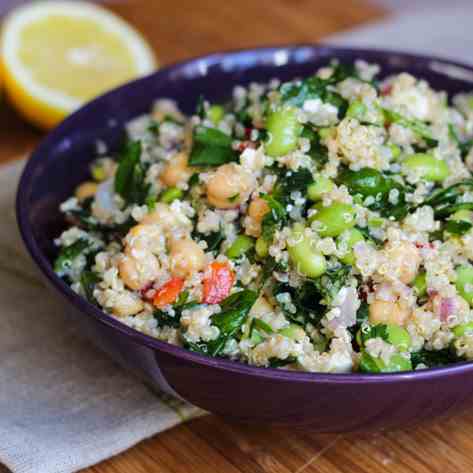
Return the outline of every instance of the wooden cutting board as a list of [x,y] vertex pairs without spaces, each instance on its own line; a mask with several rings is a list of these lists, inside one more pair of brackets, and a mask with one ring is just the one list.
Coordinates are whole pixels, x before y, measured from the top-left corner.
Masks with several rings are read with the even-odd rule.
[[[310,473],[377,473],[381,472],[410,473],[473,473],[473,411],[464,415],[414,428],[408,425],[404,429],[386,433],[355,435],[325,435],[279,429],[231,424],[214,416],[201,418],[154,437],[116,457],[86,470],[85,473]],[[241,0],[237,2],[210,0],[203,1],[189,0],[121,0],[110,4],[111,8],[141,29],[155,47],[162,64],[217,50],[294,42],[315,42],[327,35],[379,17],[384,13],[364,0]],[[0,112],[0,162],[9,160],[32,149],[43,135],[26,124],[7,107],[2,106]]]

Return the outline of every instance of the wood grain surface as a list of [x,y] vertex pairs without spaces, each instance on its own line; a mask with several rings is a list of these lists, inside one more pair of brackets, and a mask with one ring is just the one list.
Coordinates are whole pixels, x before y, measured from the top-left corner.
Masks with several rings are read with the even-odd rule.
[[[473,411],[446,421],[379,434],[324,435],[264,427],[235,425],[214,416],[203,417],[152,438],[122,454],[84,471],[84,473],[305,473],[313,472],[324,473],[464,473],[473,472]],[[217,50],[294,42],[316,42],[329,34],[381,16],[383,12],[362,0],[241,0],[237,2],[210,0],[203,1],[187,0],[121,0],[110,4],[111,8],[137,26],[152,43],[162,64]],[[5,104],[0,109],[0,163],[31,150],[44,135],[26,124]]]

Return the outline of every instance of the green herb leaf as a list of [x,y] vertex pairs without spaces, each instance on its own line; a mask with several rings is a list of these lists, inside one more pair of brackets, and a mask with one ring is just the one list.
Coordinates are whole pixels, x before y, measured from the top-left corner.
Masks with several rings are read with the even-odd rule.
[[269,367],[274,368],[280,368],[288,365],[291,364],[297,363],[297,358],[292,356],[290,356],[284,359],[281,359],[273,357],[268,360],[269,362]]
[[221,243],[225,240],[225,236],[221,230],[216,232],[212,232],[208,234],[204,234],[194,231],[192,236],[194,240],[201,240],[206,241],[207,245],[207,250],[205,251],[210,251],[214,253],[219,253]]
[[266,195],[262,197],[268,204],[271,210],[271,211],[264,215],[262,222],[262,232],[261,236],[268,242],[272,241],[275,232],[284,225],[287,219],[287,213],[284,204],[282,203],[271,195]]
[[338,116],[340,119],[344,117],[349,104],[342,96],[335,92],[329,90],[328,86],[335,84],[338,77],[324,79],[314,76],[301,81],[293,82],[287,82],[281,85],[279,89],[281,96],[281,101],[285,104],[297,107],[301,107],[305,101],[312,99],[319,99],[323,102],[329,103],[335,106],[338,110]]
[[411,129],[416,134],[424,139],[428,146],[433,147],[438,146],[438,140],[433,138],[432,131],[428,125],[420,120],[414,119],[409,119],[403,116],[397,112],[383,108],[382,110],[386,120],[390,123],[395,123],[405,128]]
[[329,306],[342,287],[346,285],[348,279],[351,273],[351,266],[347,265],[343,265],[334,269],[330,269],[314,282],[315,287],[321,296],[320,303]]
[[90,303],[96,303],[95,297],[92,295],[96,285],[100,280],[99,276],[93,271],[83,271],[80,278],[80,282],[86,298]]
[[251,322],[249,333],[251,339],[252,332],[254,329],[270,334],[274,333],[274,332],[271,326],[262,320],[257,318],[253,318]]
[[411,360],[414,370],[420,364],[426,365],[428,367],[434,367],[448,365],[462,360],[455,352],[455,351],[452,347],[448,347],[440,350],[434,351],[423,349],[417,352],[411,353]]
[[141,204],[145,202],[150,186],[145,183],[145,171],[140,160],[142,148],[140,141],[128,141],[125,146],[121,154],[117,171],[115,177],[114,187],[116,192],[128,203],[134,203]]
[[70,245],[61,249],[54,263],[54,270],[60,277],[64,276],[71,267],[75,259],[87,249],[91,246],[90,242],[84,239],[78,239],[77,241]]
[[452,234],[458,235],[462,235],[468,232],[473,226],[471,222],[459,220],[450,220],[446,222],[444,226],[444,230]]
[[447,217],[459,210],[473,210],[473,204],[468,202],[461,202],[460,199],[463,195],[466,189],[473,189],[473,179],[467,179],[452,185],[444,189],[441,189],[434,192],[424,201],[423,205],[428,205],[434,208],[436,218],[442,218]]
[[180,294],[178,299],[173,306],[174,316],[168,313],[157,308],[153,313],[153,317],[157,320],[158,327],[169,326],[175,328],[180,328],[180,321],[182,316],[182,312],[187,309],[190,309],[199,305],[197,302],[187,302],[188,297],[189,295],[187,291]]
[[238,160],[238,153],[232,149],[232,138],[219,130],[202,126],[199,126],[194,129],[193,138],[193,146],[190,154],[189,161],[189,166],[217,166]]
[[[352,195],[360,195],[365,198],[368,197],[375,197],[374,201],[367,206],[370,210],[379,211],[382,216],[386,218],[392,218],[396,220],[400,220],[406,216],[410,209],[410,205],[405,201],[406,188],[393,179],[372,168],[365,167],[356,172],[349,169],[342,170],[337,180],[338,183],[346,185]],[[392,204],[389,200],[390,192],[395,189],[399,191],[397,204]]]
[[470,150],[473,146],[473,139],[468,140],[464,142],[460,140],[453,124],[449,124],[448,126],[449,134],[450,138],[454,141],[455,141],[460,151],[462,157],[465,158],[468,154]]
[[244,290],[230,296],[221,303],[221,312],[212,316],[211,319],[213,325],[219,328],[220,334],[218,338],[207,343],[201,342],[196,344],[190,343],[187,344],[190,349],[202,353],[207,354],[214,357],[219,355],[222,350],[229,339],[237,334],[246,320],[248,315],[258,296],[256,292],[249,290]]
[[310,142],[310,149],[308,153],[312,160],[317,164],[319,168],[328,162],[329,158],[328,155],[328,151],[327,147],[321,144],[320,135],[308,126],[305,126],[302,132],[301,136],[309,140]]
[[322,295],[312,281],[307,281],[300,287],[296,289],[286,284],[277,284],[273,289],[274,296],[284,293],[289,293],[292,304],[296,307],[296,312],[289,311],[287,307],[276,299],[279,305],[284,312],[287,318],[293,322],[304,325],[309,322],[316,323],[322,318],[327,308],[321,304]]

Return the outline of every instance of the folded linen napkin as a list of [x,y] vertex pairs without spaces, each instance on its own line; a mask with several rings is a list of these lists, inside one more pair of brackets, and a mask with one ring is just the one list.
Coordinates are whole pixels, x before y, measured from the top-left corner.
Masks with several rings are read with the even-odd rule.
[[16,186],[24,161],[0,167],[0,293],[0,461],[15,473],[70,473],[115,455],[148,437],[198,415],[200,411],[196,408],[166,396],[158,396],[116,365],[81,337],[74,324],[64,318],[60,308],[45,288],[43,281],[23,247],[16,224],[14,213],[14,201]]

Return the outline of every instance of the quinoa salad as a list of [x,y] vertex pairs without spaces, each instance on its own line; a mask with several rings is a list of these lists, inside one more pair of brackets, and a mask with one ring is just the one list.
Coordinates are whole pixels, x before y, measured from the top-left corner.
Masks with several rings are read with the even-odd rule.
[[193,116],[185,116],[171,99],[156,100],[149,114],[135,118],[127,126],[122,150],[114,155],[100,142],[89,176],[60,207],[68,227],[55,241],[58,250],[53,269],[78,293],[119,321],[155,338],[209,356],[226,358],[257,366],[316,372],[391,372],[417,370],[473,359],[473,93],[465,92],[452,97],[406,72],[379,79],[380,67],[359,60],[352,64],[330,63],[307,78],[235,87],[228,104],[211,103],[200,96]]

